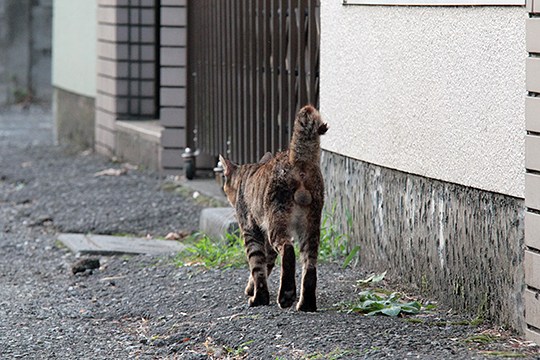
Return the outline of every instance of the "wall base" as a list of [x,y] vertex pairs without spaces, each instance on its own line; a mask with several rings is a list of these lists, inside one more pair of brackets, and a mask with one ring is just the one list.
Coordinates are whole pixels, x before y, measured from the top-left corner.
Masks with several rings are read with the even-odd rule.
[[161,171],[161,136],[162,128],[157,121],[138,121],[116,121],[115,126],[115,141],[116,147],[114,151],[115,155],[123,160],[142,166],[147,169],[157,171]]
[[70,92],[59,88],[54,88],[53,93],[53,99],[55,112],[54,117],[55,117],[56,139],[59,143],[69,143],[82,149],[93,148],[95,139],[94,135],[95,117],[95,102],[93,98],[88,97]]
[[[326,189],[326,207],[336,206],[336,219],[342,231],[350,235],[352,245],[360,245],[360,262],[363,267],[379,272],[387,270],[390,276],[408,286],[414,287],[424,295],[437,299],[441,305],[480,316],[522,332],[523,328],[523,308],[522,293],[523,289],[524,203],[521,199],[426,178],[382,167],[323,151],[322,166]],[[347,224],[348,215],[352,221],[351,229]]]

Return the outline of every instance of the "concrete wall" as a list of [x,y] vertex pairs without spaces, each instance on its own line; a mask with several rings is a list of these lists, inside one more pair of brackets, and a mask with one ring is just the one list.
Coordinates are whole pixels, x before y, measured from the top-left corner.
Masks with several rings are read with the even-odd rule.
[[360,160],[428,177],[523,198],[524,194],[524,155],[525,11],[524,7],[421,7],[371,6],[344,6],[341,1],[321,1],[321,84],[320,97],[321,109],[332,129],[323,139],[323,148]]
[[[467,312],[473,317],[477,315],[520,331],[523,326],[523,302],[521,296],[523,289],[524,208],[522,199],[431,179],[378,166],[325,151],[322,157],[322,165],[326,188],[326,203],[329,208],[335,205],[336,215],[334,219],[341,232],[351,236],[351,245],[360,245],[359,257],[361,266],[375,272],[388,271],[389,276],[426,297],[438,299],[440,306]],[[351,216],[351,227],[347,222],[347,215]]]
[[52,18],[52,0],[0,0],[0,105],[9,103],[34,100],[50,102],[52,93],[51,80],[51,40]]
[[89,97],[96,97],[96,65],[97,9],[96,1],[80,0],[54,0],[53,42],[53,56],[52,81],[54,86],[70,92]]
[[53,106],[57,141],[61,143],[70,143],[82,148],[92,148],[94,144],[96,77],[97,6],[95,1],[81,0],[54,0],[52,81],[54,87]]
[[[322,159],[328,206],[336,205],[336,218],[343,232],[349,234],[351,245],[360,245],[360,260],[363,266],[378,271],[388,270],[391,276],[452,308],[465,310],[521,331],[524,325],[522,294],[527,260],[524,256],[525,178],[525,26],[526,10],[522,7],[343,6],[341,1],[321,1],[321,76],[320,102],[321,112],[330,125],[330,131],[323,137],[322,145],[325,150]],[[352,218],[352,226],[346,223],[348,213]]]

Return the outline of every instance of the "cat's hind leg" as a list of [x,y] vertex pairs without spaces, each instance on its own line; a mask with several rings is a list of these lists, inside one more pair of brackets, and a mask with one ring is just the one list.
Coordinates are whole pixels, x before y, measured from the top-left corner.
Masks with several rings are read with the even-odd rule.
[[281,268],[280,285],[277,300],[278,303],[281,308],[290,308],[296,299],[295,261],[295,256],[294,249],[289,232],[286,226],[278,225],[269,231],[269,241],[279,253],[281,257]]
[[250,306],[269,305],[269,293],[267,283],[267,272],[265,242],[265,237],[261,230],[258,227],[254,226],[248,228],[243,231],[245,244],[246,256],[247,256],[250,269],[250,279],[245,291],[250,297],[248,303]]
[[[267,273],[267,277],[269,277],[275,265],[275,262],[278,254],[277,253],[268,241],[265,242],[266,257]],[[249,296],[253,296],[254,292],[254,285],[253,278],[254,277],[250,276],[248,282],[248,283],[245,289],[245,294]]]
[[300,237],[300,252],[302,263],[302,278],[300,299],[297,305],[297,310],[304,311],[313,312],[317,310],[316,301],[317,265],[317,259],[320,236],[320,232],[318,224],[313,224],[312,230]]

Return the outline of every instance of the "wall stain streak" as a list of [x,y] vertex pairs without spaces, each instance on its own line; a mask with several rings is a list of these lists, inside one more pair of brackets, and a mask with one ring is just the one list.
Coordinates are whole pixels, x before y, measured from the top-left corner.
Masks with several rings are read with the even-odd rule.
[[[336,205],[336,218],[341,219],[340,230],[349,234],[351,239],[349,246],[360,245],[360,265],[375,272],[388,270],[389,275],[402,283],[438,300],[440,304],[468,313],[473,316],[480,314],[494,322],[522,332],[523,314],[522,294],[524,281],[523,269],[524,229],[524,203],[522,199],[418,176],[348,158],[328,151],[322,151],[322,166],[326,190],[326,207]],[[346,215],[348,211],[352,217],[352,229],[348,229]]]

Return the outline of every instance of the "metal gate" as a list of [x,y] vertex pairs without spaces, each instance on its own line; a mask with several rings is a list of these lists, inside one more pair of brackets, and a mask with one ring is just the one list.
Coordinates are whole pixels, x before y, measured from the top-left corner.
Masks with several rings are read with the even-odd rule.
[[240,163],[255,162],[267,151],[273,152],[287,148],[296,111],[308,102],[318,107],[319,91],[319,68],[320,2],[315,0],[193,0],[188,3],[188,113],[189,146],[215,156],[221,153]]

